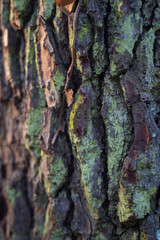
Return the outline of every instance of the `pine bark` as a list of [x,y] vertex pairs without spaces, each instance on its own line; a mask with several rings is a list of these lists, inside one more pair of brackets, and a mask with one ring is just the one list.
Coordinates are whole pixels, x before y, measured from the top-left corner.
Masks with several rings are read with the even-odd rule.
[[52,141],[59,125],[59,114],[61,107],[63,91],[65,85],[67,71],[71,62],[71,55],[74,11],[78,1],[75,4],[73,11],[68,18],[58,7],[55,0],[0,0],[0,110],[0,212],[0,239],[5,240],[133,240],[160,240],[160,234],[160,86],[160,0],[154,0],[87,0],[83,1],[78,18],[78,23],[76,45],[76,62],[68,89],[67,99],[62,118],[63,131],[59,133],[54,145]]

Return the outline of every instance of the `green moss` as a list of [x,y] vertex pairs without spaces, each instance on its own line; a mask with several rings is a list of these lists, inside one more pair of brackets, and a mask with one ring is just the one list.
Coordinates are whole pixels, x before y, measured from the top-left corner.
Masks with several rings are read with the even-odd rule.
[[13,207],[15,205],[16,201],[17,198],[21,196],[21,193],[18,189],[18,191],[15,189],[10,187],[8,190],[7,195],[7,197],[10,201]]

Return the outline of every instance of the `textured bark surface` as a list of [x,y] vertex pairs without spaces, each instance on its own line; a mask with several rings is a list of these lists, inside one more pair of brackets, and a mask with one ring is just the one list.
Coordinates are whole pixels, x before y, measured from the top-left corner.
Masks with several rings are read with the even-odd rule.
[[84,0],[79,13],[76,49],[76,63],[69,87],[67,100],[70,106],[66,104],[62,119],[65,127],[64,132],[60,132],[53,146],[52,139],[58,127],[58,121],[67,71],[71,61],[73,13],[67,18],[56,5],[55,0],[0,0],[0,78],[1,82],[0,93],[1,102],[0,131],[0,239],[5,240],[126,240],[160,240],[160,224],[159,220],[160,212],[160,0]]

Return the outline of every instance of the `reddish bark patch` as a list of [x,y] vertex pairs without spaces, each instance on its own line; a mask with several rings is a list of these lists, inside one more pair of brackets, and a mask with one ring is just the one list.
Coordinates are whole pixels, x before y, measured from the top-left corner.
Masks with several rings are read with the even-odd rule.
[[128,170],[127,173],[127,179],[129,183],[134,184],[136,183],[136,175],[135,171]]
[[87,55],[85,48],[81,45],[79,45],[78,48],[80,53],[79,60],[82,67],[83,73],[84,74],[87,76],[89,67],[90,67],[90,62]]
[[74,131],[79,139],[85,132],[86,127],[87,128],[88,117],[88,113],[87,112],[89,107],[92,102],[93,97],[93,93],[91,88],[90,86],[86,86],[83,84],[82,84],[79,90],[79,95],[80,93],[83,97],[83,100],[81,104],[79,105],[75,114],[74,123]]
[[43,116],[42,126],[39,136],[41,149],[47,154],[50,154],[50,146],[51,130],[50,132],[51,128],[52,115],[52,111],[49,107],[48,109],[44,109]]
[[55,58],[52,53],[54,50],[49,38],[45,23],[44,23],[42,19],[41,19],[38,33],[37,34],[37,44],[36,42],[37,48],[37,56],[38,70],[41,81],[41,84],[44,89],[45,96],[47,103],[48,107],[56,107],[56,103],[59,101],[58,98],[57,92],[55,87],[54,84],[50,84],[52,83],[54,79],[54,75],[57,70],[57,68],[55,62]]
[[113,225],[112,225],[108,223],[102,230],[103,234],[106,238],[107,239],[112,239]]
[[149,139],[150,139],[148,130],[148,126],[146,126],[145,115],[145,109],[142,103],[137,103],[132,106],[132,111],[134,123],[134,142],[129,153],[129,157],[133,157],[138,153],[144,153],[148,149],[149,143]]
[[125,87],[126,91],[127,99],[130,104],[133,104],[135,101],[135,89],[134,85],[131,81],[127,80],[126,82],[125,80]]

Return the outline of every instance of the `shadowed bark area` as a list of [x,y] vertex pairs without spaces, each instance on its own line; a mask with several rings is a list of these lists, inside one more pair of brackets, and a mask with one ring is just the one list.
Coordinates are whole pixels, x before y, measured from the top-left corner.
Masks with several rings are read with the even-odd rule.
[[72,50],[74,12],[78,3],[76,0],[72,13],[67,17],[56,4],[56,0],[0,0],[0,7],[0,110],[0,235],[0,239],[5,240],[133,240],[160,240],[160,90],[160,0],[83,0],[78,19],[76,46],[76,64],[68,87],[67,102],[63,111],[62,122],[64,133],[60,131],[54,145],[52,141],[59,125],[59,114],[61,107],[63,91],[65,85],[67,72],[71,62]]

